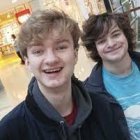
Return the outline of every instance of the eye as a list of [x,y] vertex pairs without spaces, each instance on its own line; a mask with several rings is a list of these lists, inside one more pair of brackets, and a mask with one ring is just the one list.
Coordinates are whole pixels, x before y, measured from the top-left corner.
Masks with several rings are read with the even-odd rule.
[[111,36],[116,37],[120,36],[120,33],[116,33]]
[[36,55],[42,54],[43,52],[43,50],[32,50],[32,53]]
[[67,46],[66,45],[63,45],[59,46],[55,49],[58,50],[63,50],[67,49]]
[[122,33],[120,30],[118,31],[119,30],[112,32],[111,36],[114,37],[119,37]]
[[97,45],[101,44],[105,43],[105,41],[107,40],[104,39],[96,41],[96,44],[99,44]]

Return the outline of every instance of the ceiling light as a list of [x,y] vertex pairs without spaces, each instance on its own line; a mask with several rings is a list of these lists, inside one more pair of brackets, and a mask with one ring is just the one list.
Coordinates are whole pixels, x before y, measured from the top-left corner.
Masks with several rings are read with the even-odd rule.
[[13,3],[17,2],[17,0],[12,0],[12,4]]

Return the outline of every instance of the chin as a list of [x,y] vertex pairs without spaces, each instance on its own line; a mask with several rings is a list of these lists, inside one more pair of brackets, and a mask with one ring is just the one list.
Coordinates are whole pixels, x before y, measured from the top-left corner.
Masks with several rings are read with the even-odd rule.
[[55,88],[60,87],[64,85],[65,85],[66,81],[64,80],[57,80],[55,81],[51,81],[46,83],[46,86],[51,88]]

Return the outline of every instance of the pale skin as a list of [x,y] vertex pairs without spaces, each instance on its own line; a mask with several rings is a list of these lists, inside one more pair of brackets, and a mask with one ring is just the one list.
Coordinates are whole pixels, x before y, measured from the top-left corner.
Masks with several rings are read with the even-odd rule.
[[127,75],[131,70],[131,59],[128,52],[128,42],[122,30],[120,30],[120,29],[115,22],[112,22],[112,26],[110,28],[108,33],[101,38],[100,38],[95,42],[97,49],[97,50],[99,54],[102,59],[104,67],[110,72],[117,75]]
[[72,99],[71,82],[71,77],[73,73],[75,64],[76,64],[77,60],[77,51],[74,47],[74,45],[72,37],[69,31],[64,31],[66,32],[61,33],[57,30],[53,29],[51,33],[49,33],[41,44],[31,46],[27,48],[27,55],[28,55],[25,59],[25,63],[28,69],[33,73],[37,80],[40,89],[45,98],[50,102],[59,113],[63,116],[65,116],[71,113],[73,105]]

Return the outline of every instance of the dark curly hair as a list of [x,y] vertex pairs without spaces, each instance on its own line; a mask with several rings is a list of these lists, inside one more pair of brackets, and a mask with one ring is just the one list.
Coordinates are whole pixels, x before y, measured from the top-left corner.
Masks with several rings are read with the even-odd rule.
[[97,15],[90,15],[90,16],[84,23],[82,27],[83,27],[82,39],[84,47],[86,48],[89,53],[89,57],[96,62],[99,62],[100,65],[102,62],[102,60],[98,53],[95,42],[99,37],[103,36],[108,33],[108,32],[114,21],[123,32],[126,38],[127,38],[128,44],[128,51],[131,52],[133,51],[136,45],[135,37],[135,33],[131,26],[130,21],[128,15],[129,14],[123,13],[103,13],[105,14]]

